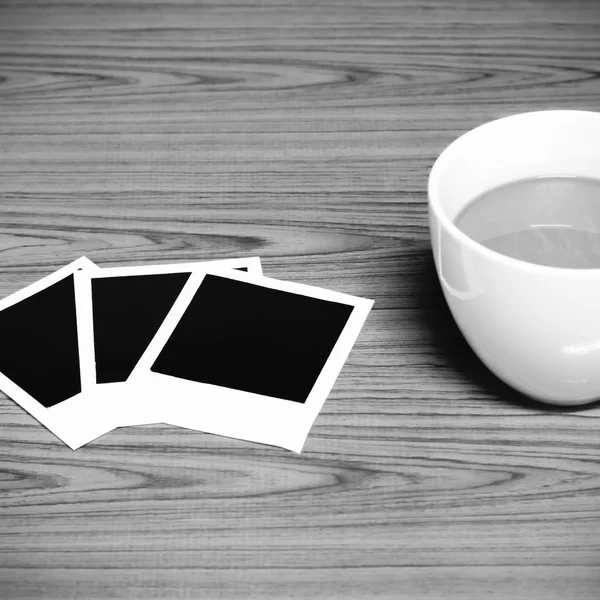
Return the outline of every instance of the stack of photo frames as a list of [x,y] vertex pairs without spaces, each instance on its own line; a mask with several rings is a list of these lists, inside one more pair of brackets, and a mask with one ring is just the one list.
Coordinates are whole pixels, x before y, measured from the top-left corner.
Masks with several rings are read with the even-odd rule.
[[0,389],[74,450],[117,427],[161,423],[276,446],[300,452],[311,427],[333,385],[372,307],[373,301],[314,287],[264,277],[259,257],[179,264],[102,268],[83,257],[0,301]]

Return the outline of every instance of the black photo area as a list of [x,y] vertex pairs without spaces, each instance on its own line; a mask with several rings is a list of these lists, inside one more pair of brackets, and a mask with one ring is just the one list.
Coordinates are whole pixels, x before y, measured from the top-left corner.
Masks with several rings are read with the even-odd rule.
[[189,272],[183,273],[155,274],[92,279],[93,328],[97,383],[121,382],[126,381],[167,315],[190,276]]
[[0,371],[47,409],[81,392],[80,369],[74,286],[74,280],[72,275],[0,312]]
[[206,275],[187,309],[152,367],[152,371],[180,378],[268,396],[301,403],[305,402],[353,310],[353,306],[304,296],[212,275]]
[[[190,276],[189,272],[177,273],[138,275],[120,277],[92,279],[93,325],[97,383],[109,383],[126,381],[167,315]],[[246,267],[238,269],[246,271]]]

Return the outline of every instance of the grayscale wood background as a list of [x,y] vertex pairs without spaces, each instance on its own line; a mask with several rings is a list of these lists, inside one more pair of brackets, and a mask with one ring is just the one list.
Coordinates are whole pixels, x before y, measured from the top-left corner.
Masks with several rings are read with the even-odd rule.
[[0,0],[0,294],[2,298],[84,254],[104,267],[260,255],[267,275],[373,298],[376,304],[301,454],[163,425],[118,429],[73,453],[5,395],[0,396],[0,597],[8,600],[109,598],[505,600],[600,599],[600,408],[561,413],[529,402],[491,376],[468,348],[446,308],[432,263],[426,216],[426,181],[435,158],[456,136],[490,119],[535,109],[566,108],[600,110],[600,2],[590,1],[364,0],[123,0]]

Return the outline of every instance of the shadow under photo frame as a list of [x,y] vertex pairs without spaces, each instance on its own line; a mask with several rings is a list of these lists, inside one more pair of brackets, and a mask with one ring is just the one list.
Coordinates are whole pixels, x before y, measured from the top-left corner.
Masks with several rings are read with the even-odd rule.
[[422,306],[427,306],[428,310],[418,311],[417,314],[435,349],[444,355],[449,365],[471,382],[492,396],[494,401],[515,405],[535,411],[562,413],[580,412],[599,407],[600,399],[583,405],[571,406],[563,406],[544,403],[522,393],[508,385],[493,373],[481,360],[470,346],[456,323],[444,296],[437,274],[431,247],[429,243],[418,250],[418,254],[415,258],[423,269],[417,278],[415,285],[419,298],[423,299]]

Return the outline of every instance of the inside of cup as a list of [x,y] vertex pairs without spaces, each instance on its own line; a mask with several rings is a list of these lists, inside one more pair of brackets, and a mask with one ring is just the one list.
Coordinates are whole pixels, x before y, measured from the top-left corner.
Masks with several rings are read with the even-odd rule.
[[[434,209],[453,222],[468,203],[490,189],[516,181],[538,177],[572,176],[600,179],[600,113],[581,111],[543,111],[517,115],[493,121],[471,131],[457,140],[444,151],[434,166],[430,183],[430,203]],[[570,211],[571,217],[577,211]]]

